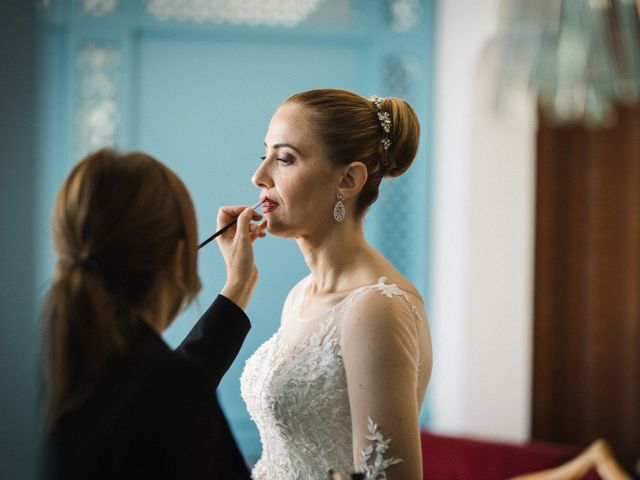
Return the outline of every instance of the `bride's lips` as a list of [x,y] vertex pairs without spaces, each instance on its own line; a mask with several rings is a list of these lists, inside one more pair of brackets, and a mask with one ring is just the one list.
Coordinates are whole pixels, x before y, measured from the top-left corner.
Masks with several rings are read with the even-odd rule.
[[277,208],[279,205],[278,203],[272,200],[267,197],[261,197],[262,205],[262,213],[265,214],[269,213]]

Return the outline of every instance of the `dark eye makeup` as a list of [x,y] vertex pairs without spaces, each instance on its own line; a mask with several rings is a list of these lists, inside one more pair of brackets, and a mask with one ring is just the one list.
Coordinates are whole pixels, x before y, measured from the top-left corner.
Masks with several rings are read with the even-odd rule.
[[[285,166],[293,164],[295,160],[295,158],[289,155],[282,155],[276,158],[278,162]],[[264,161],[267,157],[268,156],[264,155],[259,157],[261,161]]]
[[290,156],[282,156],[277,158],[278,162],[279,162],[283,165],[287,166],[293,164],[294,162],[294,158]]

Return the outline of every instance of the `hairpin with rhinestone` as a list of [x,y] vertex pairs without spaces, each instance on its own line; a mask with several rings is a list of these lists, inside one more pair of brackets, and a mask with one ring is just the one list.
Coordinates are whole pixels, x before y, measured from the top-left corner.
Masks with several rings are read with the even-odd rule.
[[389,137],[391,130],[392,124],[389,112],[383,110],[382,105],[383,99],[379,97],[374,95],[370,99],[374,104],[377,110],[377,116],[380,123],[381,127],[385,133],[382,138],[381,141],[385,151],[389,149],[391,145],[391,141]]

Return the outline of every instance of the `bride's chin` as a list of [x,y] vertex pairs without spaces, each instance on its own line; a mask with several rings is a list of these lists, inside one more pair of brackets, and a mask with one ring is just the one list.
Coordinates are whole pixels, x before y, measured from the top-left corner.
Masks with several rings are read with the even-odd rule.
[[270,231],[271,236],[272,236],[280,238],[295,238],[295,236],[292,232],[284,231]]
[[285,238],[293,237],[293,232],[291,228],[278,222],[269,221],[267,227],[267,231],[273,236]]

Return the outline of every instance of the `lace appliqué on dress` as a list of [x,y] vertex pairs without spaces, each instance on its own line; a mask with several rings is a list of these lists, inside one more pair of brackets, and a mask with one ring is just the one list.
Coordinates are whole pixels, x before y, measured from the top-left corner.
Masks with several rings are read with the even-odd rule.
[[[290,344],[285,336],[286,329],[282,324],[279,330],[248,359],[241,380],[241,392],[252,418],[258,427],[263,448],[262,456],[253,469],[252,476],[254,480],[324,480],[329,469],[341,472],[354,472],[352,421],[347,384],[338,329],[343,317],[357,297],[368,291],[378,291],[387,298],[400,296],[408,301],[408,295],[394,284],[386,284],[385,276],[375,284],[357,288],[325,314],[309,319],[300,317],[298,307],[302,299],[304,283],[311,281],[309,276],[283,311],[283,323],[287,323],[293,332],[298,327],[303,334]],[[384,459],[390,440],[385,440],[373,421],[369,419],[369,434],[365,438],[375,443],[361,452],[362,465],[358,466],[369,480],[383,480],[387,478],[386,469],[402,461],[396,458]],[[416,322],[420,319],[419,312],[413,308]]]
[[258,427],[263,447],[262,457],[253,469],[252,476],[253,480],[318,480],[326,478],[326,472],[331,468],[341,471],[353,470],[351,421],[345,373],[340,352],[333,317],[328,318],[317,325],[317,329],[296,346],[288,346],[282,337],[281,329],[247,361],[241,380],[241,391],[253,419]]
[[[384,459],[384,454],[388,450],[391,439],[385,439],[379,430],[377,424],[368,416],[368,429],[371,434],[366,436],[367,439],[375,442],[375,445],[370,445],[361,451],[361,456],[363,463],[361,468],[367,480],[387,480],[386,469],[403,461],[402,459],[394,458]],[[372,463],[371,462],[375,451],[375,456]]]
[[405,297],[405,292],[401,289],[395,284],[386,284],[387,277],[381,277],[378,282],[376,288],[384,295],[389,298],[396,296],[400,296]]

